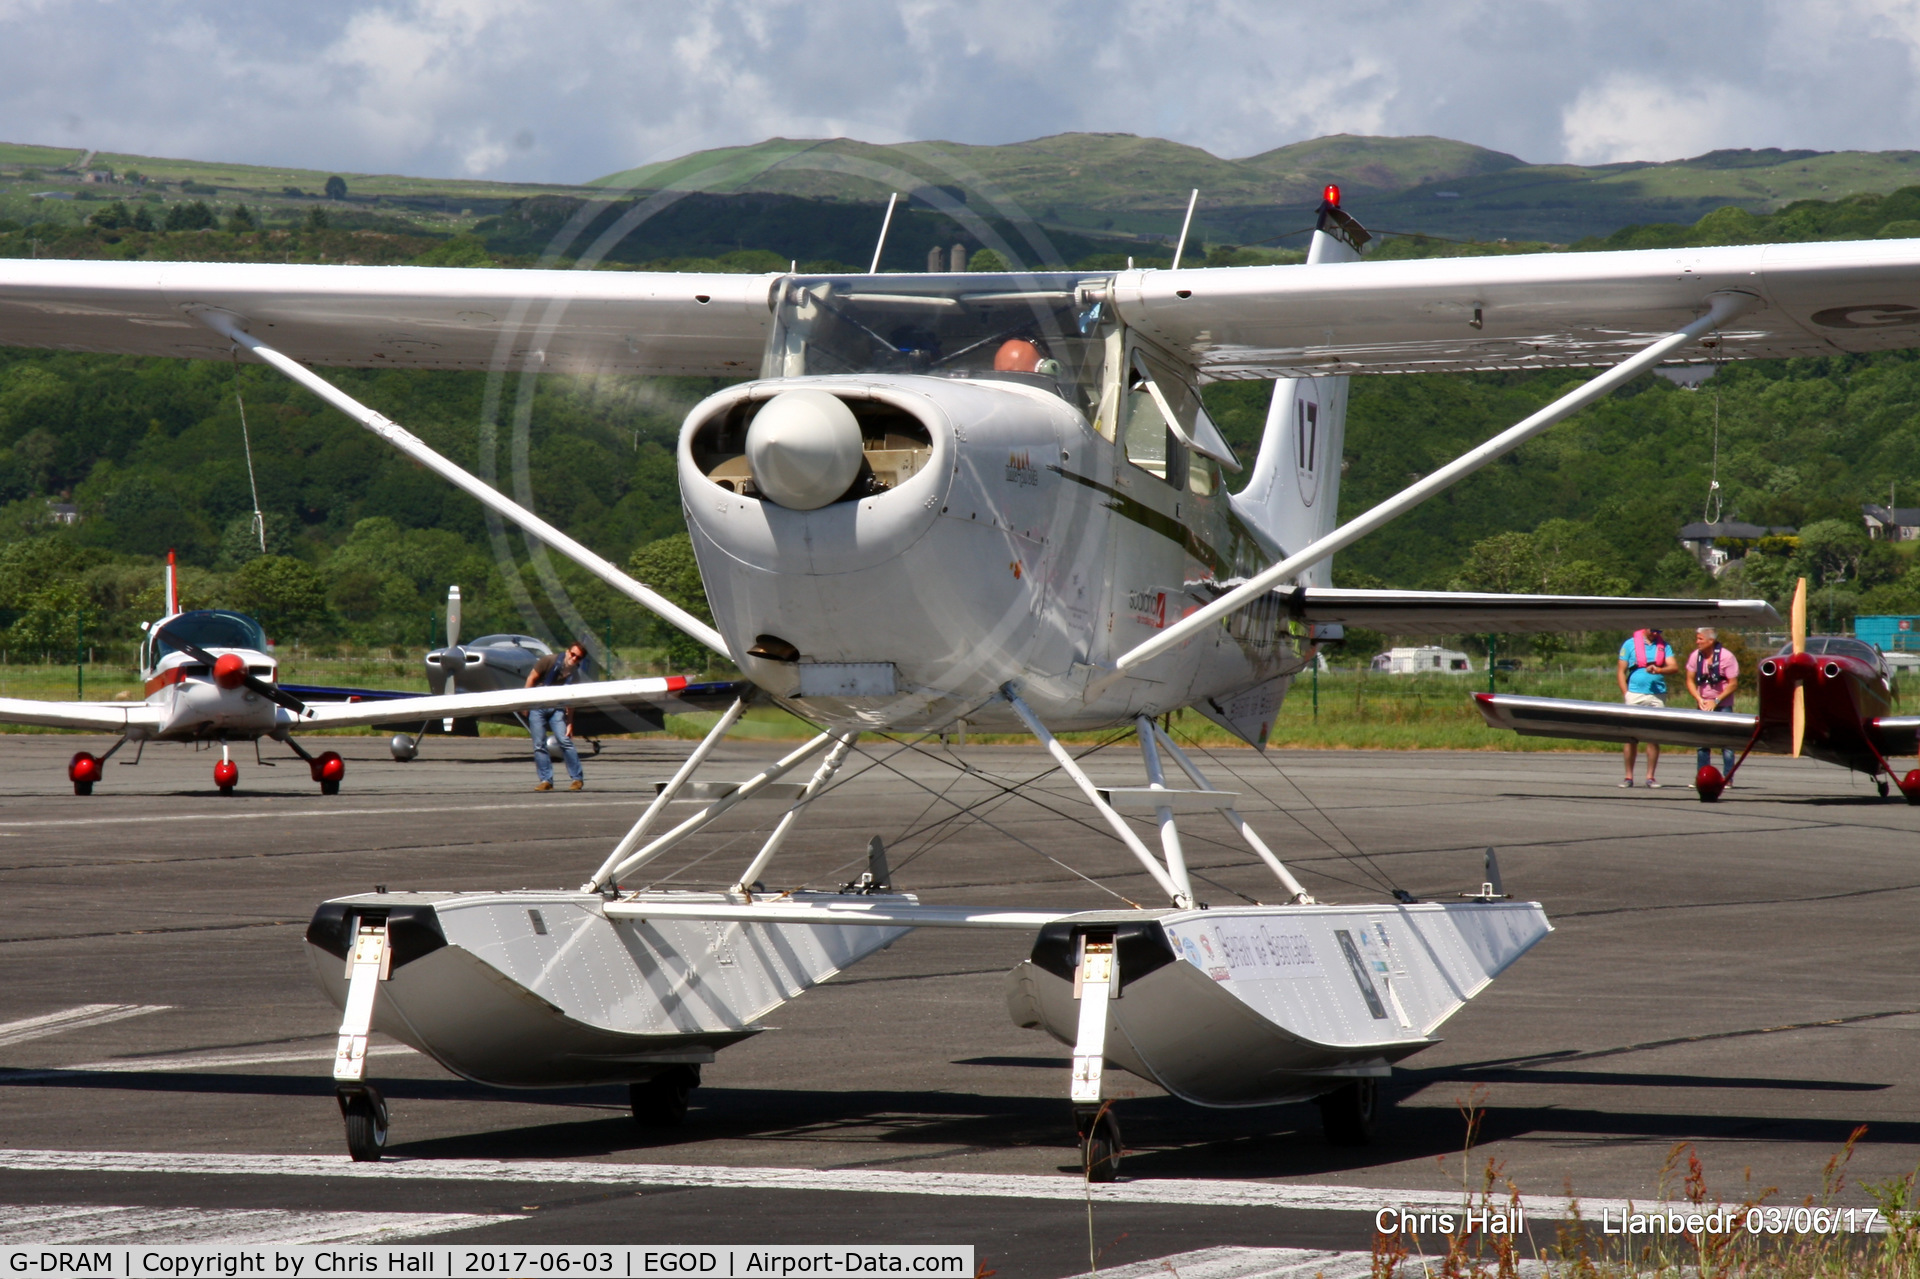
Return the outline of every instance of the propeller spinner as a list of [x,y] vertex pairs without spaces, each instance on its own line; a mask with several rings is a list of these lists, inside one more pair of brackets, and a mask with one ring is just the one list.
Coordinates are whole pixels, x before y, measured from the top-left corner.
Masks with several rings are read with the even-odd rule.
[[207,666],[216,683],[222,688],[231,689],[244,686],[261,696],[298,714],[304,714],[307,708],[305,703],[247,671],[243,658],[231,653],[216,657],[206,650],[161,627],[156,634],[174,647]]

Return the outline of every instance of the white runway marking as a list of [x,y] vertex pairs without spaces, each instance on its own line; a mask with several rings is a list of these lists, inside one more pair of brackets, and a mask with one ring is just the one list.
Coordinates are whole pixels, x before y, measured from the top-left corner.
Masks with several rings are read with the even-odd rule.
[[[1098,1272],[1099,1279],[1365,1279],[1373,1273],[1370,1253],[1354,1251],[1331,1251],[1273,1247],[1269,1248],[1222,1246],[1183,1253],[1117,1267],[1103,1268]],[[1091,1274],[1074,1279],[1094,1279]],[[1411,1258],[1407,1266],[1413,1274]]]
[[166,1010],[172,1006],[121,1004],[85,1004],[57,1012],[0,1024],[0,1047],[34,1040],[70,1031]]
[[0,1206],[0,1245],[84,1243],[312,1245],[395,1241],[521,1219],[516,1215],[425,1213],[332,1212],[52,1205],[32,1206]]
[[[1374,1272],[1371,1253],[1358,1251],[1323,1251],[1293,1248],[1220,1246],[1099,1270],[1097,1279],[1366,1279]],[[1439,1263],[1433,1258],[1423,1272],[1418,1254],[1403,1260],[1399,1271],[1411,1277],[1433,1272]],[[1545,1276],[1549,1271],[1544,1262],[1521,1259],[1517,1269],[1522,1276]],[[1095,1279],[1090,1273],[1075,1279]]]
[[[1463,1200],[1460,1191],[1383,1189],[1325,1184],[1183,1179],[1125,1181],[1089,1187],[1074,1175],[976,1174],[888,1170],[664,1165],[615,1162],[389,1158],[377,1163],[354,1163],[346,1156],[266,1155],[104,1151],[0,1150],[0,1172],[95,1172],[121,1174],[223,1175],[368,1178],[372,1179],[825,1191],[951,1197],[1084,1201],[1089,1195],[1096,1202],[1373,1213],[1386,1206],[1422,1209],[1459,1209]],[[1565,1196],[1521,1196],[1528,1217],[1561,1220],[1573,1215]],[[1603,1209],[1626,1211],[1628,1200],[1581,1198],[1578,1208],[1590,1220]],[[1653,1200],[1634,1205],[1647,1211]]]
[[[278,820],[297,818],[333,818],[351,816],[411,815],[526,810],[535,800],[528,803],[484,804],[453,806],[366,808],[359,809],[325,808],[310,810],[259,809],[231,812],[27,820],[0,822],[0,831],[27,829],[116,825],[150,825],[174,822],[202,823],[215,821]],[[600,800],[581,799],[570,796],[560,802],[571,808],[619,807],[637,810],[652,799],[650,793],[635,792],[625,798]]]
[[[135,1073],[158,1071],[180,1071],[284,1063],[334,1060],[335,1049],[329,1048],[324,1051],[306,1050],[217,1054],[173,1054],[118,1058],[59,1067],[58,1072]],[[374,1057],[410,1054],[416,1051],[406,1045],[390,1044],[370,1047],[365,1056]]]

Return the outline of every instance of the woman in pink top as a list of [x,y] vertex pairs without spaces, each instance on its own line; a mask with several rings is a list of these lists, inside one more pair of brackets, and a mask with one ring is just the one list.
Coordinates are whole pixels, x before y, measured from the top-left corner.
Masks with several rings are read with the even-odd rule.
[[[1699,628],[1696,632],[1696,648],[1685,664],[1687,687],[1699,710],[1729,712],[1733,710],[1740,666],[1734,654],[1721,645],[1713,628]],[[1735,754],[1732,749],[1722,749],[1722,776],[1732,771]],[[1711,748],[1701,746],[1697,753],[1697,767],[1707,767],[1711,758]]]

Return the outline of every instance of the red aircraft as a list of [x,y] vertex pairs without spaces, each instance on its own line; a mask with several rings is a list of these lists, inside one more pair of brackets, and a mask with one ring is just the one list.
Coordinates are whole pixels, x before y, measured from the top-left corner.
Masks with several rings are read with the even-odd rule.
[[1806,636],[1806,579],[1800,579],[1792,602],[1790,645],[1757,664],[1758,714],[1742,714],[1484,693],[1474,695],[1487,724],[1526,735],[1623,742],[1636,741],[1740,751],[1739,758],[1725,775],[1711,763],[1699,769],[1693,782],[1701,801],[1716,801],[1750,752],[1808,756],[1868,774],[1884,799],[1896,784],[1910,804],[1920,804],[1920,768],[1898,773],[1889,759],[1920,752],[1920,716],[1893,716],[1890,677],[1884,658],[1873,645],[1845,636]]

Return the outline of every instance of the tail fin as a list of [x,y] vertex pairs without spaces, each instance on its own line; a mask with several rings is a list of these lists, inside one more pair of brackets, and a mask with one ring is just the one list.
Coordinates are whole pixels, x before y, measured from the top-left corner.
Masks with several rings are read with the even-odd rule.
[[[1334,530],[1337,521],[1348,385],[1346,376],[1276,379],[1260,447],[1247,485],[1230,499],[1238,516],[1290,554]],[[1358,222],[1340,208],[1338,187],[1328,186],[1308,255],[1308,265],[1356,261],[1370,236]],[[1330,564],[1323,562],[1305,569],[1297,578],[1300,585],[1330,586]]]

